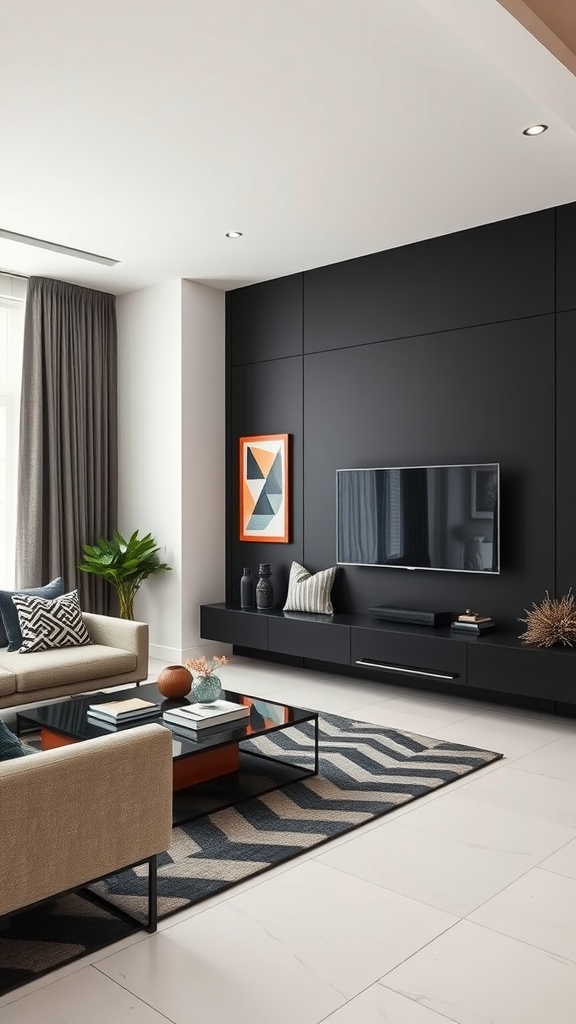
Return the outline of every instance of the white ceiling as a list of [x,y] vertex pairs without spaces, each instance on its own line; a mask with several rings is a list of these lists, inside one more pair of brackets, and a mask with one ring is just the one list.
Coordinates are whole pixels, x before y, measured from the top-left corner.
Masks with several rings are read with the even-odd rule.
[[[0,46],[0,227],[121,260],[113,269],[0,239],[0,269],[61,279],[120,293],[182,276],[226,288],[264,280],[484,223],[576,200],[576,78],[494,0],[167,0],[21,0],[3,3]],[[525,138],[521,129],[541,120],[551,127],[542,137]],[[242,230],[239,240],[225,239],[226,230]]]

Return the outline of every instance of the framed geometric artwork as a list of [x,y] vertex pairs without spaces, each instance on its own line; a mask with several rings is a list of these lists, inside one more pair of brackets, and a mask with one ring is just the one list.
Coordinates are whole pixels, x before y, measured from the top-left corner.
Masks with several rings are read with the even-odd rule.
[[239,439],[240,518],[239,531],[240,540],[279,543],[289,543],[288,434],[246,436]]

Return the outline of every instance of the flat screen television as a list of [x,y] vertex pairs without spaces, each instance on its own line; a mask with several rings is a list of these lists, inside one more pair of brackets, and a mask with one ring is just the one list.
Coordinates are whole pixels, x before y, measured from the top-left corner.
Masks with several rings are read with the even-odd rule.
[[464,572],[500,573],[499,539],[500,467],[498,463],[460,465],[345,469],[337,470],[337,564]]

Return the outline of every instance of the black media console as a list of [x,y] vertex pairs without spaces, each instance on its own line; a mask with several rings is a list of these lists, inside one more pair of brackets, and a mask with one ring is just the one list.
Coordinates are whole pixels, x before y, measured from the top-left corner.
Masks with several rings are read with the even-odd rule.
[[436,628],[378,621],[368,616],[339,614],[325,616],[269,610],[245,610],[232,603],[201,605],[201,637],[232,644],[242,654],[269,657],[287,656],[310,668],[336,668],[364,678],[383,680],[450,692],[461,692],[465,687],[469,696],[498,695],[500,700],[537,707],[550,713],[576,714],[576,650],[565,647],[539,649],[525,647],[515,633],[496,630],[480,636],[454,635],[448,627]]

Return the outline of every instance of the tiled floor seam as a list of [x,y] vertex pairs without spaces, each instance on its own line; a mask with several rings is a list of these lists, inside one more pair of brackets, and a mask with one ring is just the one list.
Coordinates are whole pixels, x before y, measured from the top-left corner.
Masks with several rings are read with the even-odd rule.
[[[567,963],[576,966],[576,956],[572,957],[564,954],[557,953],[531,942],[526,941],[499,929],[486,924],[468,920],[469,914],[461,920],[466,920],[469,925],[495,935],[498,935],[510,941],[537,951],[562,963]],[[502,892],[510,886],[505,886]],[[476,911],[470,911],[471,914]]]
[[149,1002],[140,996],[126,985],[121,984],[118,980],[105,973],[104,971],[100,970],[97,964],[91,964],[90,967],[98,972],[102,976],[135,999],[140,1003],[146,1006],[169,1024],[179,1024],[174,1019],[169,1017]]

